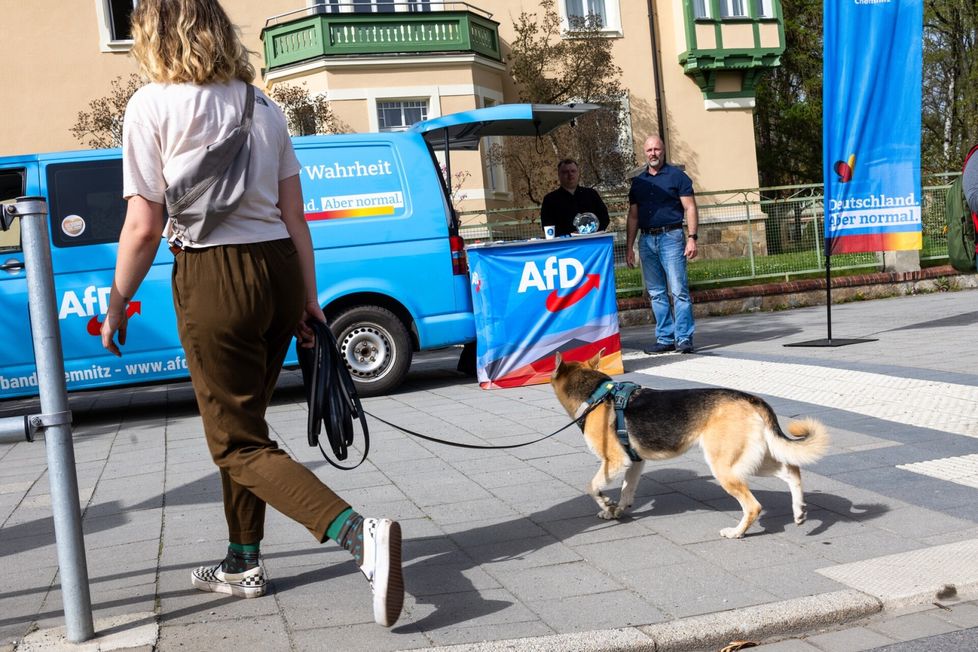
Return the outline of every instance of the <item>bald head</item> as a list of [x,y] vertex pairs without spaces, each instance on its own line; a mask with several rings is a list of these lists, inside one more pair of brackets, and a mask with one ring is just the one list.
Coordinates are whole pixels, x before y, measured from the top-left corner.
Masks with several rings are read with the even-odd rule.
[[650,171],[658,171],[664,163],[664,144],[662,140],[659,136],[654,135],[647,138],[644,145],[644,151]]

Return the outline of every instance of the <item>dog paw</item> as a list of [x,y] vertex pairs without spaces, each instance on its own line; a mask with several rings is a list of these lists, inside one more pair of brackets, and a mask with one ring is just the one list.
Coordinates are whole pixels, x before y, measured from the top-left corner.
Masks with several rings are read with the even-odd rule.
[[602,519],[607,520],[614,520],[618,517],[614,513],[614,511],[606,509],[598,512],[597,516]]
[[798,525],[802,524],[806,521],[807,515],[807,505],[801,504],[798,508],[794,513],[794,522]]
[[739,532],[737,528],[725,528],[720,531],[720,535],[725,538],[732,539],[738,539],[743,537],[743,534]]

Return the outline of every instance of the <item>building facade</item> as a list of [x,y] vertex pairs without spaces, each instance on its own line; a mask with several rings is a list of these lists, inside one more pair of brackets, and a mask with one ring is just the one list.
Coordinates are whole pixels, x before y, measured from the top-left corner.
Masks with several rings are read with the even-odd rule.
[[[537,0],[476,0],[472,3],[417,0],[226,0],[222,3],[238,27],[260,73],[256,83],[270,91],[280,84],[305,85],[312,95],[325,92],[338,119],[351,131],[365,132],[403,128],[420,119],[511,101],[518,97],[506,63],[514,33],[514,20],[523,12],[541,14]],[[636,162],[642,162],[642,144],[647,134],[662,133],[670,161],[684,165],[699,190],[754,188],[758,185],[752,115],[754,85],[765,70],[777,64],[785,43],[780,0],[555,0],[565,26],[573,16],[598,15],[622,73],[622,85],[627,91],[627,116]],[[85,148],[69,131],[91,100],[108,95],[111,80],[132,74],[138,69],[129,54],[128,15],[137,0],[73,0],[52,11],[50,3],[1,0],[5,18],[4,41],[7,63],[1,73],[8,96],[0,131],[0,155]],[[487,162],[484,152],[462,152],[452,158],[452,171],[465,171],[465,208],[513,205],[504,173]]]

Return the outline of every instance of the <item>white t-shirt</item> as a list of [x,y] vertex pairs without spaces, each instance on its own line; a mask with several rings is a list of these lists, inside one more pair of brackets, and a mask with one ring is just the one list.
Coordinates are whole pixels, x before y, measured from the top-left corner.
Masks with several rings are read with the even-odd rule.
[[[164,195],[168,178],[178,178],[198,150],[223,138],[240,123],[243,113],[246,90],[243,82],[235,80],[226,83],[201,85],[150,83],[135,92],[127,105],[123,128],[123,192],[126,199],[137,194],[151,201],[165,204]],[[284,114],[266,95],[256,88],[254,115],[250,135],[249,186],[238,209],[194,246],[205,246],[270,241],[289,237],[277,206],[279,181],[299,173],[300,167],[291,143]]]

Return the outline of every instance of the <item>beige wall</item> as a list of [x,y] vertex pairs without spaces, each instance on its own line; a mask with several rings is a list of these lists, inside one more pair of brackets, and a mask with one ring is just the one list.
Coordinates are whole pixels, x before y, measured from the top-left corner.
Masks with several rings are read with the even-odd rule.
[[[127,76],[137,68],[127,53],[100,52],[95,0],[72,0],[58,4],[50,0],[0,0],[4,24],[5,65],[0,68],[2,87],[22,105],[5,109],[0,126],[0,155],[84,148],[69,132],[80,110],[85,110],[91,100],[108,95],[112,78]],[[657,2],[667,143],[672,161],[685,164],[699,190],[755,186],[757,181],[751,109],[707,111],[699,87],[681,71],[676,57],[685,47],[680,1]],[[471,89],[484,89],[511,102],[517,96],[509,75],[491,66],[464,61],[445,63],[446,56],[432,57],[423,67],[355,66],[308,69],[291,79],[279,77],[269,83],[306,81],[311,91],[327,90],[341,119],[355,132],[371,129],[370,98],[383,98],[389,89],[417,88],[436,95],[440,115],[477,106]],[[632,130],[638,159],[645,136],[657,130],[652,46],[646,2],[639,0],[618,0],[622,34],[614,36],[614,50],[629,97]],[[259,35],[268,17],[304,7],[306,0],[224,0],[228,12],[241,29],[245,44],[257,54],[253,62],[259,70],[263,65]],[[537,0],[474,0],[473,5],[487,7],[499,23],[503,53],[507,53],[514,34],[513,22],[522,11],[539,12]],[[460,157],[454,168],[470,170],[472,187],[483,183],[483,166],[474,153]],[[62,11],[51,11],[55,3]]]
[[[0,85],[9,101],[17,102],[3,107],[3,119],[0,123],[0,155],[6,155],[87,148],[84,144],[73,137],[69,131],[76,121],[78,112],[87,109],[90,101],[108,95],[111,79],[137,72],[137,66],[127,52],[101,52],[98,30],[97,0],[0,0],[0,14],[3,18],[2,35],[4,65],[0,67]],[[240,26],[245,45],[256,54],[253,61],[257,70],[262,66],[260,31],[267,17],[302,6],[304,0],[224,0],[229,16]]]
[[[753,125],[753,111],[748,108],[728,110],[706,110],[702,92],[694,81],[683,73],[681,66],[677,63],[679,55],[686,50],[685,33],[682,29],[669,27],[683,24],[681,3],[677,2],[657,2],[663,83],[665,90],[664,106],[667,126],[667,158],[672,162],[685,165],[697,191],[749,188],[757,188],[758,180]],[[728,87],[732,82],[723,80],[724,87]]]

